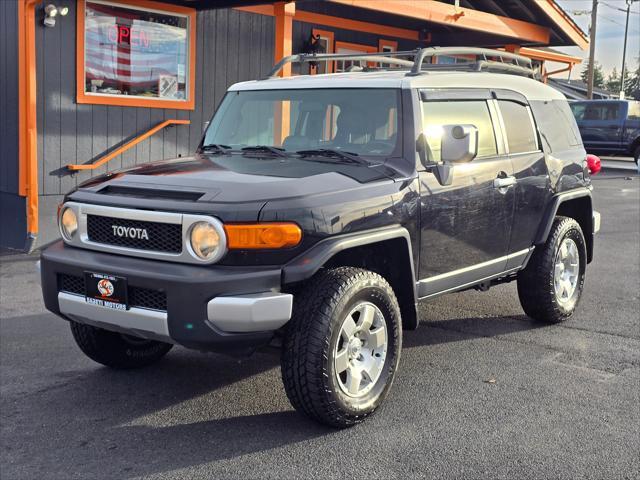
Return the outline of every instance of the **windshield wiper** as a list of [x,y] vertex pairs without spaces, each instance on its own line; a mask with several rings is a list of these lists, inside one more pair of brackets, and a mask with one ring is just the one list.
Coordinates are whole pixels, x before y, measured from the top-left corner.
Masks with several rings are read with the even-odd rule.
[[242,152],[246,152],[269,153],[275,156],[281,157],[285,157],[289,156],[285,153],[285,149],[283,148],[276,147],[264,145],[258,145],[252,146],[245,147],[241,149]]
[[210,152],[213,151],[217,153],[228,153],[228,152],[231,148],[230,146],[221,144],[206,144],[208,145],[203,145],[201,148],[202,151],[206,151]]
[[[343,163],[360,164],[369,165],[370,163],[362,158],[356,153],[334,149],[327,149],[324,148],[320,149],[316,149],[302,150],[295,152],[302,157],[324,157],[326,160],[331,158],[347,161]],[[339,164],[343,162],[335,162]]]

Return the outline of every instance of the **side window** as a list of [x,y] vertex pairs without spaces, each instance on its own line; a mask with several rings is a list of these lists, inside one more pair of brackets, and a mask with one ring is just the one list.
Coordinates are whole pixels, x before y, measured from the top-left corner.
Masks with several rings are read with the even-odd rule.
[[597,121],[613,121],[618,120],[620,113],[620,103],[614,103],[596,102],[596,103],[587,105],[584,115],[584,120]]
[[640,102],[636,101],[632,101],[628,102],[628,109],[627,118],[631,120],[640,120]]
[[497,155],[496,140],[487,102],[483,100],[470,100],[468,101],[430,101],[422,103],[423,127],[432,155],[432,160],[437,162],[441,160],[440,153],[441,127],[445,125],[466,124],[475,125],[479,132],[478,145],[478,157],[485,157]]
[[584,105],[586,104],[578,103],[573,103],[570,107],[572,112],[574,116],[577,121],[581,121],[584,119],[586,106]]
[[537,137],[528,108],[522,104],[510,101],[499,100],[498,103],[503,118],[510,154],[514,154],[535,151],[539,149],[537,142]]
[[544,142],[550,152],[565,150],[581,145],[581,137],[575,120],[572,114],[576,114],[573,104],[570,109],[568,103],[564,100],[554,100],[552,101],[531,101],[531,108],[541,133],[542,142]]

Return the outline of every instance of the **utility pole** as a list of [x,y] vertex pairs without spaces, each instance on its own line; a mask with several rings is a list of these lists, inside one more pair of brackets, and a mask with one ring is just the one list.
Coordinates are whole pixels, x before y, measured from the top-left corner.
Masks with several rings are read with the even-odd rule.
[[592,100],[593,96],[594,72],[595,66],[595,55],[596,33],[597,10],[598,4],[598,0],[592,0],[591,22],[590,31],[590,42],[589,63],[588,70],[587,93],[587,98]]
[[628,36],[628,32],[630,12],[632,4],[635,0],[626,0],[627,7],[626,14],[626,22],[624,39],[624,43],[622,59],[621,78],[621,83],[619,96],[620,100],[625,98],[624,88],[625,68],[626,53]]

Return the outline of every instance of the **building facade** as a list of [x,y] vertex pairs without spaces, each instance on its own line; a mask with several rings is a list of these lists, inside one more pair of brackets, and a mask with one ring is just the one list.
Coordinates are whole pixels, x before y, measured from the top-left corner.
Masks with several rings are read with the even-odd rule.
[[[429,0],[337,0],[285,2],[206,0],[52,0],[2,0],[0,8],[0,247],[27,251],[57,238],[56,213],[64,194],[92,176],[146,162],[189,155],[197,148],[203,129],[231,83],[263,77],[279,59],[293,53],[320,51],[340,53],[411,50],[426,46],[466,45],[508,49],[533,58],[543,73],[550,62],[561,63],[566,70],[580,60],[540,47],[576,45],[586,49],[586,36],[552,0],[521,0],[517,2],[497,2],[490,0],[433,1]],[[348,61],[301,71],[284,69],[284,76],[348,69]],[[462,59],[446,58],[438,61],[456,62]]]

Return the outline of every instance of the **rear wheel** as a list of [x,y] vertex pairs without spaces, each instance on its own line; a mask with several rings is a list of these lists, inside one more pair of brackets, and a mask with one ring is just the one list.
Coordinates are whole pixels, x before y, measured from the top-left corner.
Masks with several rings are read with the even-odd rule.
[[356,268],[342,267],[319,272],[295,298],[293,317],[287,327],[282,357],[282,376],[286,392],[293,406],[299,411],[319,422],[335,427],[344,428],[360,422],[376,410],[389,392],[399,362],[402,336],[400,311],[394,292],[384,278],[372,272]]
[[546,243],[536,248],[526,268],[518,274],[518,293],[521,304],[526,314],[536,320],[551,323],[559,323],[571,316],[578,304],[583,290],[586,262],[586,245],[580,225],[572,218],[559,216],[555,219]]
[[71,321],[71,329],[74,339],[81,350],[91,359],[108,367],[120,369],[127,369],[140,368],[154,363],[161,359],[172,348],[171,344],[122,334]]
[[639,160],[640,162],[640,145],[639,145],[635,147],[634,154],[633,153],[635,163],[638,165],[640,165]]

